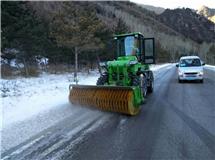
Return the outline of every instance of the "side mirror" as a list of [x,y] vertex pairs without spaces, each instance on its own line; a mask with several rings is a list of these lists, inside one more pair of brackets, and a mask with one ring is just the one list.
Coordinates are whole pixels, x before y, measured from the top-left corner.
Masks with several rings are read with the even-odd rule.
[[205,62],[202,62],[202,66],[206,65],[205,64]]
[[176,67],[179,67],[179,64],[177,62]]

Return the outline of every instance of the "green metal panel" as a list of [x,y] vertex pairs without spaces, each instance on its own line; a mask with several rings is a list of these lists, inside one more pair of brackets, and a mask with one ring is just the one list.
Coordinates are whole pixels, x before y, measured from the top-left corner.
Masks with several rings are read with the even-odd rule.
[[129,75],[130,74],[136,75],[137,72],[140,67],[142,71],[146,69],[148,65],[143,65],[137,60],[136,56],[125,56],[123,57],[118,57],[118,59],[114,61],[109,61],[107,62],[108,66],[108,75],[109,79],[108,80],[108,84],[112,86],[130,86],[133,88],[134,96],[134,103],[136,107],[140,107],[139,106],[144,100],[144,99],[139,86],[131,86],[132,79],[131,78]]

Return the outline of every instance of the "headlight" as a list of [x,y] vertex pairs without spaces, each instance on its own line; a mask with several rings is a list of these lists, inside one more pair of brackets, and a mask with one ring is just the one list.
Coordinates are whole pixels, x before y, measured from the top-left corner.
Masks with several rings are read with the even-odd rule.
[[200,70],[199,75],[203,75],[203,71],[201,71]]
[[134,61],[129,61],[128,65],[129,64],[130,65],[134,65],[138,63],[135,59]]
[[183,75],[183,72],[179,70],[178,69],[178,74],[181,75]]

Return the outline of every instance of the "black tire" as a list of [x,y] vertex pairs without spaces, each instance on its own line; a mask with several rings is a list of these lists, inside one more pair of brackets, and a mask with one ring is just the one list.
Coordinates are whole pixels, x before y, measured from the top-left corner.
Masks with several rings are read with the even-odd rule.
[[203,78],[201,81],[200,79],[200,83],[203,83],[204,82]]
[[182,80],[178,79],[178,83],[182,83]]
[[98,79],[96,85],[103,85],[108,82],[108,76],[106,75],[101,75]]
[[[141,80],[141,77],[140,76],[136,76],[133,78],[132,85],[133,86],[137,86],[141,87],[141,82],[140,84]],[[143,88],[142,89],[143,97],[146,97],[147,95],[147,80],[145,76],[143,78]]]
[[149,86],[147,88],[148,93],[152,93],[154,89],[154,79],[153,72],[151,71],[149,71],[149,77],[148,82],[149,80]]
[[153,80],[149,82],[150,84],[151,85],[147,88],[148,92],[148,93],[152,93],[154,89],[154,80]]

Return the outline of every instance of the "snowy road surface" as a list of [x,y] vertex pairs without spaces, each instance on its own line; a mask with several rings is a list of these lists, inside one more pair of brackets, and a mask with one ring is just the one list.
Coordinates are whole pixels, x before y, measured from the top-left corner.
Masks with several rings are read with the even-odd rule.
[[[53,125],[67,117],[72,117],[76,112],[74,111],[87,112],[92,111],[86,108],[73,107],[68,101],[68,88],[69,84],[73,83],[73,74],[48,75],[46,74],[36,78],[21,78],[9,80],[5,80],[1,79],[1,92],[3,108],[2,124],[3,128],[2,133],[2,144],[1,151],[3,152],[14,146],[16,146],[36,134]],[[90,74],[84,73],[79,73],[79,84],[95,85],[99,75],[98,71],[91,71]],[[156,71],[159,69],[170,66],[172,64],[163,64],[161,65],[152,65],[152,70]]]
[[[65,99],[65,93],[68,93],[68,87],[70,77],[61,75],[56,78],[55,76],[50,79],[46,78],[40,82],[40,88],[33,93],[30,88],[33,87],[39,87],[32,82],[32,86],[25,88],[23,83],[23,88],[27,93],[33,94],[25,102],[21,102],[17,101],[7,108],[5,105],[9,103],[8,97],[15,99],[16,94],[20,94],[20,98],[24,98],[23,92],[8,92],[3,99],[3,114],[2,145],[3,159],[84,159],[169,159],[199,159],[203,158],[210,159],[214,159],[214,154],[212,151],[215,145],[214,138],[215,129],[214,122],[215,109],[213,107],[215,94],[213,89],[215,85],[214,79],[214,72],[211,70],[206,70],[206,80],[204,84],[192,83],[178,84],[176,79],[175,66],[169,64],[158,70],[157,66],[154,67],[155,79],[155,92],[147,98],[147,103],[143,105],[141,114],[135,117],[129,117],[114,113],[104,112],[87,108],[72,106],[68,103],[67,96]],[[98,74],[94,72],[91,76],[82,76],[80,83],[87,84],[90,82],[95,84]],[[32,110],[27,108],[30,105],[36,107]],[[38,95],[41,101],[34,100]],[[37,106],[43,103],[43,106]],[[55,89],[50,91],[54,87]]]

